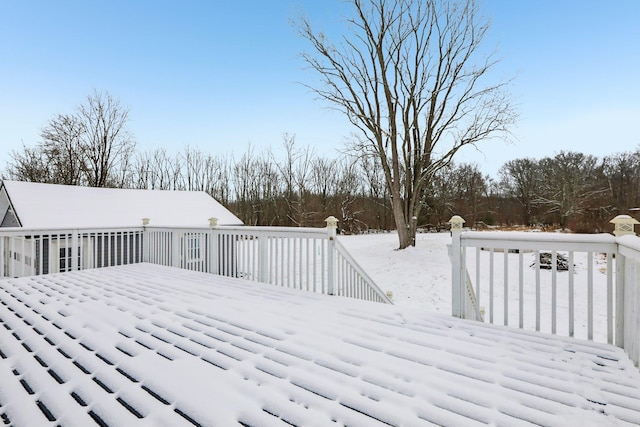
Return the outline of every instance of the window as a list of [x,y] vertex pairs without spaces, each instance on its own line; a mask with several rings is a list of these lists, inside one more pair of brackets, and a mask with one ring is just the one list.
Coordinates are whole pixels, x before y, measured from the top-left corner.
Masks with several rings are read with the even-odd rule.
[[188,261],[197,261],[201,260],[201,236],[193,236],[188,238],[188,248],[187,246],[188,254]]
[[[59,250],[59,271],[62,272],[71,271],[72,267],[72,247],[60,247]],[[80,247],[78,247],[77,250],[78,257],[78,261],[77,265],[80,266],[81,264]]]

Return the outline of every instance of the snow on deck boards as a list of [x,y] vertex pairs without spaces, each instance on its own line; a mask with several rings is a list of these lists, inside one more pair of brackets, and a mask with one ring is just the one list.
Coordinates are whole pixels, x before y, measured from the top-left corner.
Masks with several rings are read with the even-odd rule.
[[140,264],[0,281],[0,425],[25,426],[127,426],[131,425],[274,426],[415,426],[426,425],[455,426],[497,425],[501,426],[640,425],[640,373],[617,347],[460,320],[437,314],[403,310],[393,306],[302,292],[229,278],[146,264]]

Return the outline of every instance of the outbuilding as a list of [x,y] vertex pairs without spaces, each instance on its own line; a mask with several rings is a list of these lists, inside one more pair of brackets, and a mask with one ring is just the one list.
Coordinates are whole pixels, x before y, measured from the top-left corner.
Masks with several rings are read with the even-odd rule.
[[49,228],[56,229],[97,227],[104,228],[141,226],[143,218],[149,218],[152,225],[171,227],[209,227],[209,217],[217,218],[219,225],[242,225],[242,221],[220,203],[203,191],[177,191],[86,187],[3,180],[0,186],[0,227]]
[[[11,276],[20,276],[68,271],[74,267],[92,268],[141,262],[143,248],[142,241],[143,226],[202,230],[210,227],[212,217],[217,225],[243,225],[241,220],[216,200],[203,191],[180,191],[98,188],[3,180],[0,185],[0,226],[5,232],[0,242],[0,251],[3,261],[2,271],[9,272]],[[203,235],[199,234],[188,238],[184,255],[196,262],[200,261]],[[27,228],[30,232],[29,237],[23,234]],[[21,229],[12,234],[11,228]]]

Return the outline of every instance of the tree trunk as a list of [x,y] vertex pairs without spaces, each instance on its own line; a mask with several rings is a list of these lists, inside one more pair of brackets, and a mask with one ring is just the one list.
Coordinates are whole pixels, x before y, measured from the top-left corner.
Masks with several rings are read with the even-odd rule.
[[404,212],[402,202],[399,197],[392,197],[392,209],[399,241],[399,249],[404,249],[411,245],[412,241],[411,234],[407,223],[404,216]]

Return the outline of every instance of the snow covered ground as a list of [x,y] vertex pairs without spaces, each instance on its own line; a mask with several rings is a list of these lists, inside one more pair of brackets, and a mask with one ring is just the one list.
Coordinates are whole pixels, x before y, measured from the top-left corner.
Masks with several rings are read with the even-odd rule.
[[[449,232],[418,234],[416,246],[399,251],[397,234],[387,233],[350,236],[338,236],[341,241],[382,290],[393,292],[393,301],[397,306],[451,314],[451,264],[447,251],[447,244],[452,243]],[[606,308],[606,259],[600,254],[595,254],[592,259],[594,276],[594,340],[605,343],[607,339]],[[587,306],[586,280],[588,266],[586,253],[576,253],[574,261],[575,267],[575,337],[587,338]],[[531,267],[535,260],[534,253],[525,253],[523,257],[524,267],[524,329],[535,330],[535,269]],[[518,325],[519,314],[518,309],[519,296],[518,289],[518,254],[509,254],[509,325]],[[558,272],[558,319],[557,330],[558,334],[567,336],[569,331],[568,296],[568,272]],[[541,331],[551,332],[551,272],[542,270],[541,275]],[[495,266],[494,307],[494,323],[503,324],[503,286],[502,281],[503,253],[496,253],[494,257]],[[489,280],[489,253],[483,250],[482,256],[480,304],[486,311],[488,321],[489,303],[489,290],[487,285]],[[470,273],[474,279],[473,262],[469,263]]]
[[451,310],[451,265],[447,252],[447,244],[451,243],[450,233],[438,233],[418,234],[416,246],[398,251],[398,238],[395,232],[363,235],[339,236],[340,240],[381,289],[393,292],[393,303],[400,307],[416,308],[450,314]]

